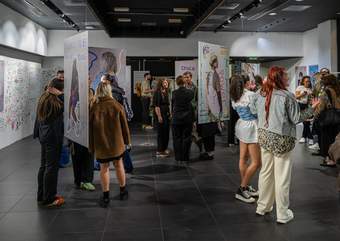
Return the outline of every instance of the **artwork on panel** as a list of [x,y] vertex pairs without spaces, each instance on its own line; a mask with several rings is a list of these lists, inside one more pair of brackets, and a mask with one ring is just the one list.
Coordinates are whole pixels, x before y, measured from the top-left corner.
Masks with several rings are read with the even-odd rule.
[[131,96],[131,84],[126,79],[126,49],[117,49],[99,48],[89,47],[89,76],[91,84],[91,88],[95,90],[100,82],[101,78],[104,74],[110,74],[118,86],[120,88],[124,90],[126,96]]
[[88,147],[88,86],[88,58],[88,32],[84,32],[73,36],[65,40],[64,47],[65,54],[64,57],[64,74],[65,78],[64,83],[64,110],[65,136],[69,139],[83,146]]
[[260,74],[260,64],[254,63],[242,63],[241,68],[241,74],[244,75],[249,76],[250,80],[254,82],[255,82],[255,76]]
[[144,74],[149,73],[151,72],[149,71],[135,71],[133,72],[134,88],[134,94],[138,95],[136,96],[141,96],[142,92],[142,86],[144,82]]
[[44,68],[41,70],[42,86],[45,87],[52,79],[56,78],[56,76],[58,71],[63,69],[63,67],[59,66],[55,66],[57,67],[48,68]]
[[296,66],[295,69],[295,75],[296,87],[300,85],[301,79],[302,81],[303,76],[306,76],[307,74],[307,67],[305,66]]
[[5,91],[4,74],[4,61],[0,61],[0,112],[3,112],[4,108],[4,97]]
[[229,83],[228,79],[229,63],[229,56],[228,51],[225,47],[218,45],[200,42],[198,44],[199,57],[198,62],[198,103],[199,101],[198,110],[198,120],[199,124],[222,121],[229,119]]
[[192,80],[195,85],[197,85],[198,73],[197,67],[198,61],[196,58],[195,60],[177,61],[175,61],[175,77],[182,75],[186,72],[190,72],[192,75]]
[[314,86],[316,82],[316,77],[314,76],[318,73],[319,69],[319,66],[317,65],[309,65],[309,75],[311,78],[312,86]]
[[128,100],[129,105],[131,106],[131,80],[132,82],[131,77],[131,66],[126,66],[126,76],[125,74],[126,87],[128,91],[126,91],[126,96]]

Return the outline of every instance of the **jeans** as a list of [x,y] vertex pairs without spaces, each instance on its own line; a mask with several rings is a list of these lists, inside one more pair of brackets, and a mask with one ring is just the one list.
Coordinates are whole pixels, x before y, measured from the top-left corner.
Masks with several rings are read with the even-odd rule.
[[173,133],[173,143],[174,147],[175,159],[177,161],[189,161],[190,151],[191,144],[192,140],[191,136],[192,132],[192,125],[191,123],[189,124],[179,124],[173,125],[172,131]]
[[160,152],[164,152],[168,147],[169,139],[170,125],[169,120],[166,116],[166,118],[163,118],[163,123],[159,123],[157,117],[155,117],[155,119],[157,122],[157,151]]
[[141,99],[142,105],[142,124],[146,125],[150,125],[151,121],[150,120],[150,98],[148,97],[143,97],[142,95]]
[[92,154],[90,154],[88,148],[82,146],[76,143],[73,143],[74,147],[74,152],[72,155],[72,159],[74,175],[74,183],[78,186],[80,186],[81,182],[86,183],[92,183],[93,179],[94,166],[93,163],[94,158]]
[[39,202],[43,202],[47,204],[52,203],[55,199],[57,192],[58,173],[59,167],[59,162],[61,155],[62,143],[56,144],[49,144],[43,143],[45,144],[41,144],[41,163],[38,174],[38,188],[37,199]]
[[302,137],[304,138],[313,139],[313,137],[310,126],[310,122],[308,121],[304,121],[303,124],[303,132]]

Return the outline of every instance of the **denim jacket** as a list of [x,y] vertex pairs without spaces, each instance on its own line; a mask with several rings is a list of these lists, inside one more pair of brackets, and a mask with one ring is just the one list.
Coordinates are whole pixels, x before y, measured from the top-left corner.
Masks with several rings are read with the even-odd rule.
[[296,138],[296,124],[297,124],[312,116],[313,112],[312,108],[305,109],[307,110],[300,113],[300,108],[293,94],[288,91],[282,90],[275,90],[274,88],[272,95],[269,113],[268,124],[266,120],[266,114],[265,107],[266,97],[262,96],[259,91],[254,95],[251,101],[250,106],[251,112],[258,115],[258,128],[263,129],[276,134],[283,136],[288,136]]

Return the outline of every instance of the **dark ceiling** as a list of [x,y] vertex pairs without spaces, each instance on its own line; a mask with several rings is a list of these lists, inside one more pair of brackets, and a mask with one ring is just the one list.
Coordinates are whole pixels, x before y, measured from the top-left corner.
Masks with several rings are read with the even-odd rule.
[[[0,0],[4,4],[21,13],[48,29],[72,29],[71,25],[64,22],[62,18],[48,7],[44,2],[49,2],[53,4],[76,24],[81,29],[105,29],[111,37],[185,37],[194,31],[257,32],[302,32],[314,28],[323,21],[340,17],[340,0],[223,0],[96,0]],[[251,6],[249,11],[243,11],[242,16],[238,15],[243,9]],[[297,11],[299,7],[308,6],[302,11]],[[233,21],[230,23],[226,22],[231,17]],[[255,2],[261,2],[255,6]]]

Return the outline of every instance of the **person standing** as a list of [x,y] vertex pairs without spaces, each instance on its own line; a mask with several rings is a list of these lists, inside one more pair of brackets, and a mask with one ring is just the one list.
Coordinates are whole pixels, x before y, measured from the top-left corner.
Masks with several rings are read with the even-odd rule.
[[144,80],[142,83],[142,94],[141,98],[142,106],[142,125],[143,129],[152,129],[152,127],[150,123],[150,105],[153,92],[152,88],[151,87],[151,74],[149,73],[145,73],[144,76]]
[[59,80],[55,78],[49,84],[46,91],[40,97],[37,108],[37,115],[34,127],[34,133],[33,137],[39,139],[41,146],[41,162],[38,174],[38,185],[37,200],[38,204],[48,207],[61,207],[65,202],[63,197],[57,195],[57,188],[59,164],[63,142],[64,131],[63,118],[64,105],[63,100],[63,89],[59,82]]
[[[239,116],[239,119],[236,124],[235,129],[235,134],[240,143],[240,152],[239,167],[241,179],[241,183],[235,195],[235,198],[247,203],[254,203],[255,199],[258,195],[258,191],[249,184],[252,177],[261,165],[261,159],[260,148],[258,144],[257,127],[257,116],[251,113],[250,108],[250,103],[255,93],[251,91],[252,85],[249,77],[236,75],[231,78],[230,94],[232,101],[232,106],[237,112]],[[247,165],[248,157],[252,160],[250,165]]]
[[[300,110],[304,110],[309,107],[308,106],[309,101],[312,95],[312,90],[311,81],[309,76],[304,76],[301,80],[300,84],[302,85],[298,86],[295,92],[295,96],[300,107]],[[299,142],[300,143],[306,143],[306,142],[310,145],[314,145],[313,138],[313,137],[310,126],[310,122],[311,121],[307,120],[303,122],[303,132],[302,137]]]
[[[262,165],[259,177],[259,196],[256,213],[262,216],[272,211],[274,202],[276,201],[277,222],[282,224],[290,222],[294,218],[294,214],[289,208],[290,203],[289,200],[291,177],[292,168],[291,151],[294,149],[296,136],[296,124],[312,116],[313,114],[313,108],[308,108],[301,112],[294,95],[287,90],[289,83],[288,75],[284,68],[275,66],[270,68],[267,79],[262,88],[254,97],[250,105],[251,112],[258,115],[258,139],[261,149]],[[318,105],[316,101],[313,106]]]
[[184,80],[182,76],[178,76],[176,79],[176,84],[178,85],[178,89],[173,91],[172,96],[172,127],[174,148],[175,158],[178,163],[188,162],[190,158],[190,152],[191,142],[192,128],[194,120],[194,115],[193,108],[191,102],[194,97],[194,92],[186,88]]
[[111,86],[108,84],[100,82],[97,88],[95,96],[95,101],[90,109],[89,128],[89,141],[90,139],[89,148],[92,154],[93,152],[97,160],[100,164],[100,175],[103,194],[99,202],[101,207],[108,207],[110,200],[109,192],[110,180],[109,163],[113,162],[120,188],[120,199],[122,200],[128,197],[128,192],[126,186],[126,177],[122,159],[125,151],[125,146],[131,146],[131,142],[129,129],[125,113],[123,107],[112,97]]
[[169,138],[170,124],[170,111],[169,88],[169,84],[167,79],[163,79],[158,82],[156,90],[153,98],[154,112],[157,130],[157,148],[156,157],[166,157],[171,153],[168,149]]

